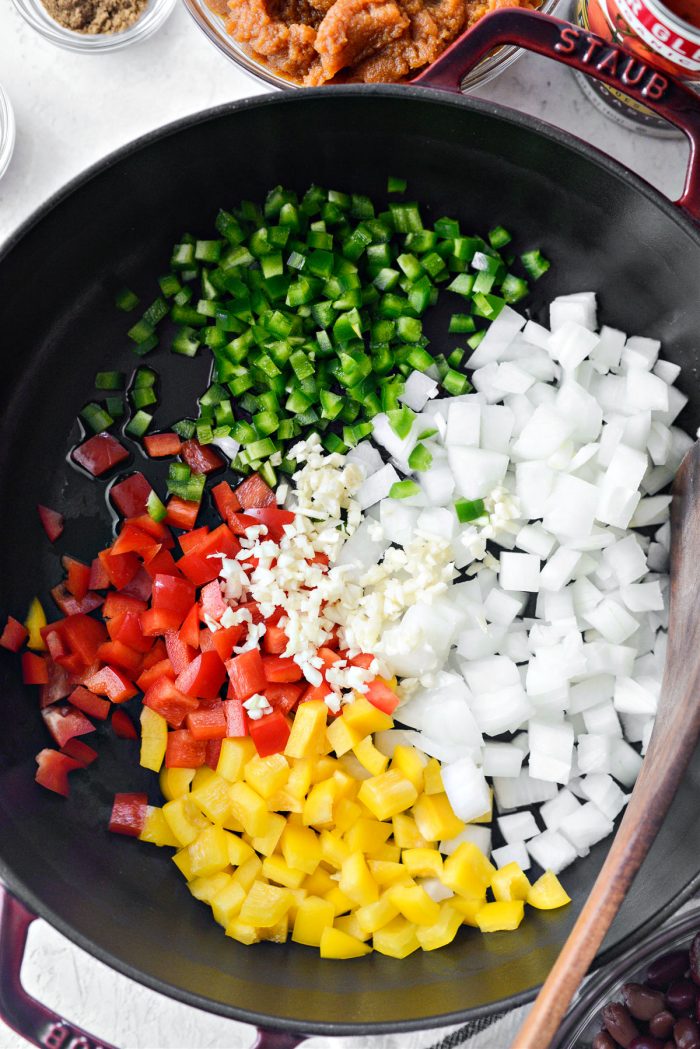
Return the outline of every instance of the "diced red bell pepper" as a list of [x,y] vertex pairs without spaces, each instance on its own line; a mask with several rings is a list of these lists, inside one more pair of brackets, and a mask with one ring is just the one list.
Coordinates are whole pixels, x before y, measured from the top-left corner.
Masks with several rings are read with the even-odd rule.
[[171,727],[176,728],[180,727],[188,713],[198,709],[198,703],[197,699],[187,696],[178,689],[173,681],[164,676],[151,685],[144,696],[143,703],[163,716]]
[[178,563],[180,569],[196,586],[201,586],[217,578],[221,570],[222,558],[214,555],[220,554],[233,559],[240,550],[240,544],[225,525],[221,525],[210,533],[202,543],[198,545],[196,549],[182,557]]
[[194,738],[198,740],[223,739],[227,734],[227,725],[225,713],[223,707],[223,703],[219,702],[218,704],[202,708],[187,715],[187,727]]
[[362,667],[365,669],[369,669],[375,659],[374,655],[367,653],[360,653],[348,660],[350,665]]
[[241,506],[237,496],[231,488],[230,484],[226,481],[222,481],[211,489],[211,493],[214,499],[218,512],[222,519],[226,520],[227,516],[227,512],[235,512],[240,510]]
[[177,630],[168,630],[165,635],[166,650],[173,670],[176,676],[192,663],[196,654],[196,649],[182,641]]
[[140,623],[140,613],[129,612],[122,619],[112,637],[114,641],[120,642],[143,655],[150,650],[153,644],[153,636],[143,636]]
[[216,651],[214,643],[214,633],[208,627],[200,628],[199,635],[199,648],[202,652],[215,650]]
[[262,639],[262,648],[267,654],[274,655],[281,655],[286,649],[288,642],[288,637],[283,629],[268,622],[266,625],[266,631]]
[[138,837],[143,830],[147,816],[148,802],[146,793],[119,793],[115,796],[109,824],[109,831],[127,836]]
[[323,646],[318,649],[317,653],[318,657],[322,659],[324,664],[324,671],[335,664],[336,662],[340,661],[342,657],[337,652],[327,647]]
[[205,764],[214,771],[216,771],[220,755],[222,743],[222,739],[212,739],[205,742]]
[[38,503],[37,509],[42,526],[47,536],[52,543],[58,539],[64,530],[64,519],[63,515],[56,511]]
[[268,683],[265,688],[264,694],[270,704],[275,710],[279,710],[283,714],[288,714],[297,704],[304,690],[303,686],[295,683]]
[[90,579],[91,571],[89,566],[67,555],[62,558],[63,567],[66,572],[66,587],[75,598],[79,601],[85,597],[90,587]]
[[168,630],[176,630],[180,627],[181,620],[178,614],[168,610],[158,609],[150,609],[140,614],[140,622],[142,631],[145,636],[150,636],[165,635]]
[[218,654],[221,660],[225,662],[232,656],[234,647],[239,644],[246,630],[245,624],[237,624],[227,628],[222,628],[214,632],[210,632],[211,641],[213,648]]
[[[144,567],[140,567],[132,579],[121,589],[121,593],[145,601],[150,600],[152,592],[152,581],[151,577]],[[170,555],[168,551],[162,551],[162,553]]]
[[83,766],[81,762],[57,750],[47,748],[40,751],[36,756],[38,767],[35,777],[37,783],[50,790],[64,796],[69,795],[68,773]]
[[110,549],[99,552],[98,556],[112,586],[119,589],[127,585],[134,577],[141,567],[138,557],[133,553],[128,553],[120,555],[113,555]]
[[117,555],[134,552],[145,561],[151,561],[161,548],[161,544],[149,534],[134,524],[125,523],[112,547],[112,554]]
[[64,615],[86,614],[103,605],[104,598],[90,589],[81,601],[74,597],[68,589],[64,582],[51,589],[51,596],[57,606]]
[[21,622],[9,615],[6,624],[0,637],[0,646],[14,653],[18,652],[28,637],[28,632]]
[[42,716],[48,729],[59,748],[64,746],[66,742],[74,737],[94,732],[95,727],[82,712],[67,704],[47,707],[42,710]]
[[[333,651],[338,651],[340,641],[338,628],[336,626],[332,631],[330,636],[325,642],[325,647],[326,647]],[[340,658],[346,658],[345,653]]]
[[276,607],[273,612],[265,621],[267,625],[278,626],[281,619],[286,614],[285,610],[281,607]]
[[237,609],[245,609],[250,613],[252,621],[256,625],[262,623],[264,618],[256,601],[248,601],[240,603],[237,607]]
[[98,658],[107,663],[123,670],[131,679],[139,675],[142,665],[142,654],[118,640],[104,642],[97,651]]
[[195,438],[183,442],[181,448],[180,455],[183,460],[190,468],[193,473],[208,474],[223,467],[225,462],[215,449],[209,445],[203,446]]
[[206,745],[204,741],[196,740],[188,730],[179,729],[168,733],[165,760],[165,768],[172,768],[182,767],[187,768],[198,768],[206,764]]
[[244,701],[257,693],[262,693],[267,683],[262,660],[259,650],[252,649],[233,658],[226,663],[226,667],[234,694],[234,698]]
[[112,591],[107,596],[104,603],[102,614],[105,619],[114,621],[118,625],[128,613],[132,613],[139,614],[147,609],[147,603],[130,595],[126,595],[122,592],[116,592]]
[[189,580],[159,573],[154,577],[153,582],[152,609],[172,612],[178,617],[177,627],[179,628],[190,610],[195,600],[195,586]]
[[107,589],[110,585],[110,578],[98,556],[92,562],[90,571],[89,586],[89,590],[98,590]]
[[161,521],[156,521],[147,513],[130,518],[127,518],[125,523],[134,525],[148,534],[166,549],[173,549],[175,542],[169,527]]
[[40,707],[48,706],[70,695],[73,688],[73,684],[67,670],[55,662],[52,658],[47,658],[46,663],[48,674],[48,682],[40,687]]
[[283,751],[289,738],[291,730],[290,726],[283,714],[279,711],[274,711],[270,714],[266,715],[259,719],[251,721],[249,727],[250,735],[254,742],[259,756],[264,757]]
[[243,481],[235,490],[235,494],[242,508],[247,511],[251,508],[267,507],[276,503],[275,494],[259,474],[255,473]]
[[144,670],[167,658],[167,652],[163,638],[157,638],[154,642],[153,646],[149,652],[144,655],[143,664]]
[[138,734],[135,725],[128,714],[122,709],[117,709],[113,711],[111,722],[112,727],[115,733],[119,738],[128,739],[138,739]]
[[115,437],[107,433],[101,433],[92,437],[74,449],[72,453],[72,458],[89,473],[93,476],[99,476],[120,463],[129,458],[129,452]]
[[205,525],[192,530],[191,532],[181,534],[178,538],[178,543],[183,554],[187,554],[193,552],[201,545],[202,545],[210,533],[210,527]]
[[111,708],[111,704],[108,700],[101,698],[83,686],[78,686],[70,693],[69,700],[72,705],[84,713],[99,720],[105,720],[107,717]]
[[44,685],[48,684],[48,669],[46,660],[43,656],[30,652],[23,652],[21,656],[21,662],[23,681],[26,684],[33,684]]
[[85,685],[91,691],[99,695],[106,696],[114,703],[123,703],[137,694],[137,690],[129,679],[118,668],[110,666],[104,666],[86,680]]
[[145,564],[143,567],[152,581],[158,574],[171,576],[177,578],[181,578],[182,574],[168,549],[161,549],[152,560]]
[[199,628],[199,606],[195,603],[187,614],[179,631],[179,637],[182,642],[194,649],[198,649],[200,641],[199,638],[200,633]]
[[153,489],[144,475],[140,472],[135,472],[127,478],[112,486],[109,494],[112,501],[122,516],[128,518],[147,513],[147,501]]
[[228,607],[223,598],[220,583],[216,579],[203,586],[200,597],[202,617],[207,616],[216,622],[220,620]]
[[179,455],[182,445],[181,439],[177,433],[171,432],[163,432],[143,436],[143,442],[147,455],[152,458],[158,458]]
[[263,669],[265,676],[266,682],[283,683],[300,681],[303,676],[302,668],[290,657],[270,656],[262,656]]
[[373,705],[387,714],[392,715],[396,709],[399,703],[399,698],[395,692],[391,689],[380,679],[376,677],[369,685],[367,690],[364,694],[368,701]]
[[62,623],[62,633],[71,651],[79,656],[84,666],[88,666],[95,662],[100,645],[106,641],[108,636],[106,629],[103,623],[84,614],[77,614],[66,617]]
[[153,665],[143,670],[141,674],[136,681],[137,686],[142,692],[146,692],[157,680],[164,676],[168,678],[174,682],[176,676],[171,664],[170,660],[166,658]]
[[284,535],[284,525],[294,523],[294,514],[290,511],[271,505],[260,507],[249,507],[245,515],[254,519],[256,523],[265,525],[267,529],[267,537],[278,543],[280,542]]
[[226,737],[242,737],[248,735],[248,724],[249,720],[241,699],[226,699],[223,703],[224,713],[226,721]]
[[199,512],[200,502],[188,501],[184,500],[176,496],[172,496],[167,503],[167,515],[165,519],[168,524],[186,531],[193,529]]
[[79,738],[73,738],[66,743],[61,749],[61,754],[65,755],[77,761],[84,767],[88,766],[98,758],[98,752]]
[[299,701],[301,703],[312,701],[325,701],[325,697],[332,691],[326,682],[324,680],[319,686],[309,685],[308,687],[302,694]]
[[176,687],[187,695],[207,700],[216,699],[226,678],[226,669],[223,663],[215,651],[209,651],[199,653],[189,665],[176,678]]

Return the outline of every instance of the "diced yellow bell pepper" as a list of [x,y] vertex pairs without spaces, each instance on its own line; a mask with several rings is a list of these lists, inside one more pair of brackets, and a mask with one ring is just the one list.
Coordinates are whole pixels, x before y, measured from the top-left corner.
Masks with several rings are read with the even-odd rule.
[[144,824],[139,836],[140,841],[149,842],[161,846],[171,846],[179,849],[181,844],[172,831],[163,814],[162,808],[149,806]]
[[233,880],[237,882],[248,892],[255,881],[262,877],[262,863],[259,857],[253,853],[253,855],[237,868],[232,875]]
[[395,863],[400,863],[401,851],[397,845],[388,842],[374,851],[372,855],[372,859]]
[[187,846],[193,842],[201,831],[210,825],[208,820],[191,801],[188,795],[184,795],[164,804],[162,808],[163,814],[173,834],[181,845]]
[[301,814],[303,811],[303,800],[296,797],[291,794],[286,786],[266,800],[269,811],[288,813]]
[[337,802],[334,811],[335,832],[341,835],[351,828],[361,816],[362,812],[362,808],[356,802],[346,798],[340,798]]
[[403,814],[397,814],[392,819],[394,840],[399,849],[422,848],[428,846],[428,842],[421,834],[413,817]]
[[250,844],[249,844],[236,834],[227,833],[227,844],[229,855],[229,861],[235,867],[240,866],[254,856],[254,851]]
[[[393,719],[387,714],[372,705],[366,698],[358,696],[353,703],[344,706],[342,716],[351,728],[363,738],[375,732],[387,730],[393,727]],[[302,704],[301,709],[307,704]]]
[[333,826],[333,821],[334,806],[337,799],[338,789],[338,784],[332,777],[314,784],[309,792],[305,801],[302,814],[303,824],[307,826],[313,826],[321,828]]
[[195,771],[194,769],[181,768],[162,768],[160,772],[159,781],[161,792],[168,802],[189,793],[191,783],[193,779]]
[[526,900],[531,887],[528,878],[516,862],[511,862],[495,872],[492,877],[491,886],[496,901],[519,900]]
[[335,915],[333,904],[319,896],[309,895],[298,906],[291,939],[298,943],[310,946],[319,946],[324,929],[332,928]]
[[286,791],[292,796],[301,801],[305,798],[311,786],[314,761],[310,758],[302,758],[294,761],[292,765],[286,785]]
[[243,772],[244,780],[262,797],[267,799],[285,786],[290,774],[289,764],[284,755],[278,753],[263,758],[257,754],[246,763]]
[[366,736],[358,743],[353,748],[353,752],[362,766],[374,776],[378,776],[386,770],[388,763],[388,758],[375,747],[370,736]]
[[493,788],[489,788],[490,798],[490,804],[488,809],[481,815],[469,821],[472,824],[487,824],[491,822],[493,817]]
[[357,911],[352,911],[352,913],[338,917],[334,920],[334,927],[346,934],[360,941],[365,941],[370,938],[370,934],[364,933],[357,921],[356,915]]
[[246,898],[246,893],[241,884],[229,877],[228,883],[219,890],[210,901],[214,919],[225,928],[232,922],[240,912],[243,902]]
[[191,792],[206,785],[217,773],[209,767],[205,765],[195,770],[195,774],[192,781],[191,788]]
[[363,956],[371,952],[371,948],[359,940],[337,928],[326,928],[323,932],[320,943],[320,956],[325,959],[349,959]]
[[410,874],[417,877],[436,877],[440,878],[443,872],[443,862],[441,854],[436,849],[426,848],[408,849],[403,851],[401,858],[402,863]]
[[413,807],[413,815],[419,832],[426,841],[435,841],[448,840],[465,830],[465,824],[455,816],[446,793],[430,795],[424,794],[420,796]]
[[378,887],[371,874],[364,857],[361,853],[354,853],[343,863],[339,885],[341,891],[357,904],[363,906],[376,901],[379,897]]
[[483,897],[486,889],[491,883],[495,868],[473,842],[464,842],[445,860],[442,880],[445,885],[456,893],[466,898],[475,899]]
[[524,900],[510,900],[484,904],[476,914],[476,921],[479,928],[482,932],[510,931],[518,928],[524,916]]
[[391,899],[389,893],[385,892],[377,901],[358,908],[355,913],[356,920],[364,933],[371,935],[394,919],[400,912]]
[[358,800],[365,804],[378,820],[387,820],[400,813],[404,812],[412,806],[418,797],[417,792],[411,781],[400,772],[394,769],[364,781],[358,792]]
[[333,889],[329,890],[325,895],[326,899],[331,902],[334,908],[334,913],[336,916],[345,914],[353,909],[354,905],[353,901],[342,892],[337,884]]
[[399,959],[405,958],[420,946],[417,936],[417,930],[415,925],[399,915],[389,923],[377,931],[373,936],[373,945],[375,950],[385,955]]
[[292,824],[288,820],[280,841],[281,850],[285,860],[289,867],[303,871],[307,874],[313,874],[321,859],[321,850],[320,843],[316,834],[311,828]]
[[424,769],[426,758],[416,748],[402,745],[396,745],[390,768],[396,769],[412,782],[416,790],[420,795],[424,786]]
[[289,932],[290,919],[289,914],[285,914],[280,921],[273,926],[260,930],[260,936],[261,940],[277,943],[286,943]]
[[269,819],[271,815],[263,798],[246,783],[240,781],[232,784],[229,789],[230,806],[233,817],[241,823],[246,833],[252,837],[263,836],[267,831]]
[[528,904],[536,908],[545,910],[558,908],[572,902],[556,876],[551,870],[547,870],[531,887],[526,898]]
[[188,888],[191,893],[196,899],[209,904],[219,891],[228,886],[231,880],[230,873],[224,870],[208,876],[195,878],[188,883]]
[[273,882],[291,889],[296,889],[300,887],[307,875],[303,871],[294,869],[289,867],[282,856],[276,854],[267,856],[263,862],[262,867],[262,871],[263,875]]
[[344,836],[344,840],[351,852],[373,853],[383,845],[391,835],[392,829],[391,824],[377,820],[366,818],[359,818]]
[[230,785],[226,779],[212,771],[212,775],[203,782],[197,783],[197,776],[193,782],[193,788],[190,794],[191,800],[204,815],[213,823],[224,825],[231,817],[230,794]]
[[379,886],[388,886],[398,884],[412,884],[413,880],[406,868],[402,863],[389,861],[370,859],[368,861],[368,866],[373,877]]
[[339,757],[351,750],[362,738],[359,732],[351,727],[347,720],[343,717],[337,717],[327,726],[326,735],[329,743],[337,756]]
[[335,770],[332,777],[337,786],[337,796],[338,800],[345,798],[345,799],[354,800],[360,785],[356,779],[343,769],[341,768]]
[[334,773],[339,770],[342,771],[342,766],[338,759],[325,753],[311,761],[311,785],[333,777]]
[[341,870],[342,864],[348,857],[350,853],[350,849],[347,843],[339,836],[335,833],[327,830],[322,830],[319,837],[322,861],[328,864],[337,870]]
[[230,861],[226,836],[226,832],[220,826],[211,826],[201,831],[197,839],[188,846],[192,873],[196,876],[206,876],[229,866]]
[[288,912],[288,916],[289,922],[293,923],[299,906],[308,893],[302,888],[290,888],[289,891],[292,897],[292,903]]
[[297,708],[290,735],[285,748],[285,756],[299,758],[310,757],[323,753],[326,746],[326,728],[328,709],[323,701],[316,700],[303,703]]
[[440,913],[439,904],[432,899],[420,885],[408,886],[397,885],[387,890],[388,897],[402,915],[409,921],[417,925],[431,925],[438,921]]
[[41,629],[47,625],[47,621],[45,613],[41,604],[36,596],[31,601],[24,625],[29,635],[26,643],[27,647],[35,651],[45,651],[47,647],[41,635]]
[[268,816],[268,826],[265,834],[261,836],[252,838],[250,843],[256,852],[266,857],[271,856],[274,852],[278,844],[287,822],[284,816],[276,813],[270,813]]
[[191,868],[191,860],[188,847],[184,847],[177,852],[171,857],[173,861],[189,883],[195,876]]
[[308,895],[312,895],[325,897],[328,892],[332,891],[338,884],[323,867],[319,865],[313,874],[307,876],[302,884]]
[[241,908],[239,916],[243,923],[257,927],[268,927],[276,925],[287,913],[294,900],[288,889],[272,885],[256,880],[250,888]]
[[462,917],[462,923],[471,927],[478,928],[478,924],[476,920],[476,915],[486,903],[485,893],[482,898],[474,899],[469,899],[456,895],[449,898],[449,903]]
[[439,905],[440,913],[438,920],[429,926],[421,926],[417,928],[416,935],[422,949],[426,951],[433,950],[445,946],[453,941],[463,921],[463,915],[451,905],[451,900],[446,900]]
[[166,719],[149,707],[143,706],[140,715],[141,734],[140,753],[140,765],[155,772],[159,772],[163,763],[167,742],[168,727]]
[[246,945],[251,945],[260,941],[260,930],[248,924],[243,923],[240,919],[235,919],[225,930],[226,935]]
[[242,778],[245,764],[257,754],[254,742],[250,737],[241,737],[239,738],[227,738],[223,740],[216,770],[218,774],[231,783],[235,782]]
[[424,780],[423,792],[427,795],[439,794],[444,792],[444,785],[442,780],[441,767],[439,762],[436,758],[430,757],[423,770]]

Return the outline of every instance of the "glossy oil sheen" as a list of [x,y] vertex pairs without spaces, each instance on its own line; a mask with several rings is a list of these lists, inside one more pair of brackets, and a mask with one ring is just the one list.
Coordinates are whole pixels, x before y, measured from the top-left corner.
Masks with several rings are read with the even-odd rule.
[[[0,263],[0,333],[3,349],[3,382],[0,393],[0,567],[3,611],[22,614],[30,597],[59,582],[61,551],[88,558],[109,541],[111,524],[102,482],[90,483],[64,462],[76,435],[75,414],[92,396],[93,373],[102,367],[129,369],[137,363],[124,336],[130,320],[113,308],[113,286],[132,286],[146,306],[156,294],[154,278],[166,270],[171,246],[184,230],[209,237],[217,208],[262,195],[278,182],[302,191],[313,181],[382,198],[388,174],[408,177],[411,195],[425,204],[426,219],[454,214],[468,231],[486,231],[499,222],[515,232],[517,251],[541,245],[554,264],[534,290],[534,316],[556,294],[585,290],[599,291],[604,322],[636,334],[662,337],[665,355],[685,368],[680,384],[692,401],[682,420],[693,432],[700,421],[698,382],[700,237],[653,192],[582,145],[495,107],[455,101],[419,89],[325,89],[220,110],[121,155],[41,216]],[[362,1030],[456,1022],[530,995],[544,979],[592,884],[607,847],[603,842],[563,877],[574,904],[556,913],[531,912],[517,933],[485,936],[466,928],[450,948],[397,961],[376,955],[346,963],[323,962],[314,951],[294,945],[244,947],[226,938],[205,907],[193,900],[164,851],[109,835],[106,825],[113,792],[148,789],[157,802],[156,778],[137,767],[137,744],[104,737],[95,767],[74,777],[68,801],[35,787],[33,755],[47,742],[32,690],[21,687],[15,659],[0,654],[0,873],[24,899],[84,946],[130,975],[181,999],[226,1014],[304,1030]],[[692,818],[700,785],[700,761],[692,764],[666,823],[605,944],[608,954],[677,904],[700,868],[700,822]],[[162,377],[160,426],[191,410],[206,378],[207,363],[163,354],[151,358]],[[34,507],[38,501],[65,511],[66,531],[54,550],[44,538]],[[135,453],[137,465],[162,483],[166,467],[147,463]],[[427,329],[435,336],[446,327],[438,316]]]

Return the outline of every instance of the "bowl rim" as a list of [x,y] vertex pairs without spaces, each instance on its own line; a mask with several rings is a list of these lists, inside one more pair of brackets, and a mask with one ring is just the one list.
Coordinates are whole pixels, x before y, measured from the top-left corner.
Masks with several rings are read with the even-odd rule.
[[[639,193],[667,216],[682,234],[700,243],[700,227],[682,210],[641,177],[594,146],[561,129],[499,103],[424,87],[401,85],[365,84],[310,88],[293,95],[276,91],[219,105],[186,116],[148,132],[113,151],[73,178],[38,207],[0,246],[0,266],[15,246],[62,202],[105,171],[156,142],[201,124],[260,107],[294,105],[321,98],[383,97],[403,100],[408,104],[419,90],[421,99],[450,107],[465,109],[518,126],[586,158]],[[89,936],[74,928],[17,878],[0,854],[0,881],[37,916],[45,920],[77,946],[115,970],[161,994],[208,1013],[224,1016],[263,1029],[304,1037],[323,1036],[356,1036],[415,1031],[458,1025],[485,1017],[496,1017],[535,999],[539,986],[502,998],[497,1007],[486,1005],[428,1017],[380,1023],[304,1021],[270,1015],[216,1001],[143,972],[92,941]],[[635,947],[700,889],[700,860],[697,869],[673,899],[616,945],[601,952],[592,963],[595,971]]]
[[11,161],[14,150],[16,134],[16,123],[11,100],[0,83],[0,179],[5,174]]
[[99,54],[112,52],[149,37],[161,27],[173,11],[177,0],[147,0],[146,9],[133,24],[121,31],[110,33],[85,34],[69,29],[53,19],[40,0],[12,0],[13,6],[25,23],[53,45],[72,52],[87,54]]

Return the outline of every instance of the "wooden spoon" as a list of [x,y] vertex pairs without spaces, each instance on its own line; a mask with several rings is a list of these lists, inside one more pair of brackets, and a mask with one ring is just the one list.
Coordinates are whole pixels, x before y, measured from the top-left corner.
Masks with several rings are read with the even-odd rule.
[[511,1049],[548,1049],[572,998],[596,954],[636,874],[656,836],[700,735],[700,615],[697,610],[700,593],[700,441],[687,452],[675,478],[671,508],[670,615],[667,653],[660,701],[653,734],[627,809],[604,864],[581,913],[523,1025],[513,1041]]

